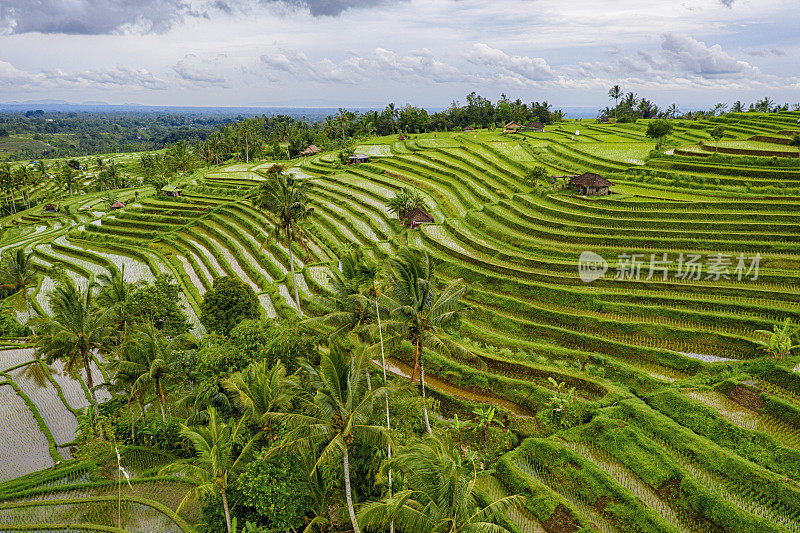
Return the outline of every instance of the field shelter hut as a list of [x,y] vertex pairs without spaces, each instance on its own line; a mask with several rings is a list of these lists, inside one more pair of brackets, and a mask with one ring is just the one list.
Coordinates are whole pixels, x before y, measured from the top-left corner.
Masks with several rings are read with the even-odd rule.
[[514,121],[511,121],[504,125],[504,129],[503,133],[517,133],[522,127],[520,124]]
[[471,126],[465,126],[462,131],[467,132],[475,131],[473,130],[475,129]]
[[545,131],[543,125],[539,122],[531,122],[527,124],[526,124],[524,128],[523,129],[527,131],[541,132]]
[[396,138],[400,141],[402,141],[406,140],[406,136],[402,135],[401,135]]
[[308,156],[316,154],[320,152],[321,150],[316,146],[312,144],[306,148],[306,149],[301,152],[301,155],[306,156]]
[[594,173],[585,173],[571,178],[569,182],[570,185],[575,187],[577,193],[584,195],[606,195],[610,194],[610,188],[613,184],[608,180]]
[[167,185],[162,187],[161,191],[162,195],[170,197],[177,197],[181,196],[182,189],[176,186],[172,185]]
[[125,207],[125,204],[120,201],[116,201],[111,207],[114,211],[115,210]]
[[349,156],[349,163],[351,164],[355,164],[369,162],[370,158],[368,155],[362,154],[354,154]]
[[429,213],[424,210],[420,208],[414,208],[409,211],[405,214],[405,218],[408,226],[415,227],[421,224],[434,223],[434,218]]
[[58,211],[58,209],[56,205],[51,203],[52,204],[46,204],[44,207],[44,211],[53,213]]

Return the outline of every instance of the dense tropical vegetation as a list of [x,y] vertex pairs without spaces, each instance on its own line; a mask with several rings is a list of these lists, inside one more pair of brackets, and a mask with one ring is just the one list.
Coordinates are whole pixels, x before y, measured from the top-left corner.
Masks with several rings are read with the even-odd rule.
[[[0,511],[8,528],[134,531],[604,531],[794,531],[800,529],[800,362],[798,264],[800,185],[796,111],[717,110],[683,119],[676,109],[636,113],[620,87],[611,109],[596,120],[564,120],[543,104],[485,100],[475,95],[441,115],[441,128],[419,111],[388,108],[376,115],[342,113],[321,124],[298,121],[286,130],[266,118],[244,119],[162,150],[9,164],[0,174],[6,200],[0,258],[1,331]],[[571,176],[594,172],[613,182],[609,196],[584,196],[568,184]],[[590,249],[608,261],[606,274],[588,284],[579,277],[578,257]],[[504,134],[502,125],[511,120],[545,125]],[[433,217],[433,224],[409,224],[408,214],[417,208]],[[342,154],[368,153],[369,163],[343,164]],[[314,142],[322,152],[287,160]]]

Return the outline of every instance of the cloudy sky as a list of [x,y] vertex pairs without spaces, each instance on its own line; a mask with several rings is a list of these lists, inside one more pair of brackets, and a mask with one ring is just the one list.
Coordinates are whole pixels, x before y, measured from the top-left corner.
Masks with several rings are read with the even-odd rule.
[[525,101],[546,100],[558,106],[606,106],[608,86],[617,83],[664,106],[675,102],[684,109],[710,106],[717,102],[752,101],[767,94],[778,102],[800,102],[800,11],[795,0],[394,0],[0,0],[0,101],[42,99],[168,105],[257,106],[384,106],[388,101],[443,108],[473,90],[494,100],[502,93]]

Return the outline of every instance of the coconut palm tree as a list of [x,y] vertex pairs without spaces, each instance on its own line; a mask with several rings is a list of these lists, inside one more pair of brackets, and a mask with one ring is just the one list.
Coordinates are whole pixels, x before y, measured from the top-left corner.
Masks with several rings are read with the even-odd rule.
[[32,261],[33,252],[25,252],[23,246],[4,254],[3,260],[0,266],[0,287],[12,290],[13,292],[22,291],[26,306],[26,311],[30,319],[31,316],[31,307],[28,292],[28,288],[36,285],[38,277]]
[[8,202],[8,196],[11,190],[11,185],[13,182],[13,171],[10,163],[7,162],[0,164],[0,185],[3,189],[5,194],[5,199],[6,205]]
[[412,441],[397,450],[396,458],[384,462],[383,469],[391,468],[400,474],[408,488],[381,501],[367,503],[359,513],[359,522],[366,527],[377,530],[386,527],[390,521],[396,522],[404,533],[428,533],[432,532],[451,533],[500,533],[508,531],[496,523],[498,514],[523,505],[524,497],[520,495],[507,496],[484,507],[481,502],[491,499],[477,487],[477,480],[489,473],[476,468],[474,453],[466,452],[448,440],[429,435]]
[[308,194],[311,188],[311,183],[307,180],[299,180],[279,169],[272,173],[268,173],[268,179],[262,182],[258,190],[257,196],[253,202],[255,206],[265,211],[268,216],[274,224],[274,234],[277,240],[283,243],[287,248],[289,254],[290,266],[295,296],[299,317],[303,318],[296,280],[292,243],[297,242],[309,253],[304,240],[305,231],[299,223],[313,213],[313,207],[308,206]]
[[98,415],[97,403],[91,367],[94,353],[104,354],[110,351],[113,338],[108,313],[100,311],[95,304],[91,289],[87,288],[85,292],[79,291],[68,277],[60,283],[48,296],[53,317],[38,317],[30,320],[29,324],[36,333],[36,347],[39,354],[49,366],[56,360],[64,361],[67,372],[74,373],[82,366],[86,376],[86,384],[89,389],[93,408]]
[[[773,331],[765,330],[756,330],[757,332],[765,335],[769,335],[769,341],[756,340],[756,342],[763,346],[765,351],[777,358],[785,358],[790,356],[792,351],[800,347],[800,338],[798,338],[798,332],[800,332],[800,325],[794,324],[790,318],[786,318],[781,326],[777,325],[773,326]],[[794,340],[797,339],[797,344]]]
[[98,289],[96,298],[99,305],[103,308],[112,311],[112,319],[117,331],[122,332],[118,340],[122,341],[126,338],[130,322],[125,304],[130,294],[145,283],[143,280],[133,283],[125,281],[125,263],[121,268],[111,265],[108,274],[102,273],[97,275]]
[[222,380],[221,385],[224,390],[230,394],[236,407],[268,433],[269,441],[273,441],[273,428],[270,413],[287,411],[299,391],[300,383],[296,376],[287,376],[286,367],[279,361],[270,369],[265,361],[251,363],[242,373],[237,373],[226,379]]
[[676,118],[677,114],[680,112],[678,107],[677,104],[673,103],[668,107],[667,112],[668,116],[673,119]]
[[28,191],[29,186],[31,178],[30,172],[27,166],[23,164],[16,169],[16,183],[21,186],[22,201],[27,206],[25,207],[30,208],[30,203]]
[[[419,252],[408,248],[401,248],[396,255],[389,260],[389,282],[391,294],[386,306],[390,309],[390,317],[385,326],[390,333],[386,342],[391,345],[397,345],[403,340],[409,340],[414,348],[414,366],[410,378],[412,382],[416,379],[417,372],[420,372],[420,381],[423,398],[425,394],[424,373],[421,357],[422,349],[426,348],[465,355],[465,350],[450,339],[446,334],[447,330],[457,325],[459,318],[468,309],[461,300],[467,288],[463,280],[459,279],[453,281],[441,290],[437,290],[437,282],[430,257],[426,251]],[[423,404],[426,429],[431,433],[426,404]]]
[[247,422],[245,417],[240,418],[235,424],[227,423],[221,419],[214,407],[208,407],[208,424],[200,427],[181,426],[181,434],[193,444],[197,457],[182,460],[172,463],[161,469],[160,474],[180,474],[197,483],[187,493],[176,511],[176,515],[188,501],[208,497],[212,497],[221,494],[228,533],[232,533],[232,527],[226,490],[235,482],[236,478],[253,456],[255,439],[245,440]]
[[615,100],[614,117],[616,122],[617,114],[618,101],[622,94],[621,89],[619,85],[613,85],[607,94],[610,98]]
[[322,356],[319,368],[304,364],[315,393],[313,397],[303,398],[304,409],[302,413],[277,413],[270,416],[286,424],[289,430],[282,444],[271,449],[273,454],[286,449],[320,450],[314,469],[315,473],[323,463],[332,464],[339,462],[343,471],[345,498],[354,533],[361,533],[356,517],[351,487],[349,455],[352,444],[356,441],[369,445],[385,443],[389,438],[385,428],[368,424],[377,403],[386,392],[384,387],[369,390],[366,386],[367,351],[363,349],[351,354],[337,343],[332,345],[330,351]]
[[159,330],[148,320],[134,329],[129,337],[118,351],[119,360],[112,366],[117,373],[135,377],[133,389],[142,394],[151,389],[159,403],[162,419],[166,423],[165,405],[166,401],[165,385],[173,381],[176,376],[175,360],[174,353],[183,341],[182,336],[168,341]]

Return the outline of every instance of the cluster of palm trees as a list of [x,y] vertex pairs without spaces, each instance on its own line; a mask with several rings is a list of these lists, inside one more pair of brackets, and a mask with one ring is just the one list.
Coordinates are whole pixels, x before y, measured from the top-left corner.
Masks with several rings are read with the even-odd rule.
[[108,191],[130,186],[131,178],[118,163],[105,161],[98,157],[90,169],[83,171],[76,161],[48,164],[43,159],[31,164],[21,164],[13,167],[10,163],[0,163],[0,188],[3,192],[7,211],[15,214],[19,208],[17,199],[23,208],[30,208],[32,203],[31,190],[52,178],[55,188],[43,189],[37,200],[49,201],[57,196],[62,197],[65,192],[70,196],[83,191]]
[[[282,363],[253,362],[245,369],[219,380],[219,387],[239,415],[229,421],[208,401],[201,425],[182,425],[181,433],[194,447],[196,456],[167,465],[164,473],[180,473],[198,482],[184,499],[221,494],[228,532],[233,526],[227,492],[257,451],[267,448],[267,455],[292,454],[308,476],[308,490],[319,496],[311,526],[323,531],[331,524],[330,507],[321,470],[338,464],[349,519],[354,531],[400,526],[403,531],[503,531],[494,525],[494,512],[519,503],[512,497],[483,508],[478,502],[485,501],[474,481],[481,474],[474,457],[433,433],[426,401],[421,402],[427,436],[410,442],[397,442],[390,421],[390,396],[397,387],[388,381],[386,353],[408,342],[413,352],[412,384],[418,378],[424,398],[424,348],[452,354],[466,351],[447,334],[467,309],[462,300],[467,287],[462,279],[440,284],[428,253],[403,247],[381,265],[361,249],[345,249],[331,276],[332,294],[324,299],[325,315],[304,321],[317,326],[329,338],[317,365],[305,360],[296,374],[289,374]],[[91,397],[91,411],[99,418],[96,388],[109,385],[125,393],[131,420],[131,441],[136,443],[134,404],[138,404],[142,419],[148,403],[158,404],[162,421],[167,422],[168,390],[183,386],[176,353],[187,343],[185,337],[168,338],[149,321],[131,322],[127,301],[137,286],[124,280],[124,271],[113,269],[83,290],[65,276],[49,295],[52,315],[30,318],[38,355],[48,365],[60,359],[69,373],[83,372]],[[309,181],[299,180],[275,167],[253,201],[274,221],[275,237],[287,245],[294,275],[292,243],[305,247],[302,220],[314,212],[308,205]],[[354,448],[386,451],[382,472],[388,480],[388,491],[384,499],[359,506],[353,495],[351,458]],[[20,249],[5,257],[0,274],[7,287],[25,291],[36,282],[29,254]],[[93,369],[103,358],[113,375],[113,384],[94,384]],[[373,385],[369,371],[380,354],[382,382]],[[401,482],[401,490],[392,494],[392,475]],[[295,281],[295,296],[300,316],[300,301]]]

